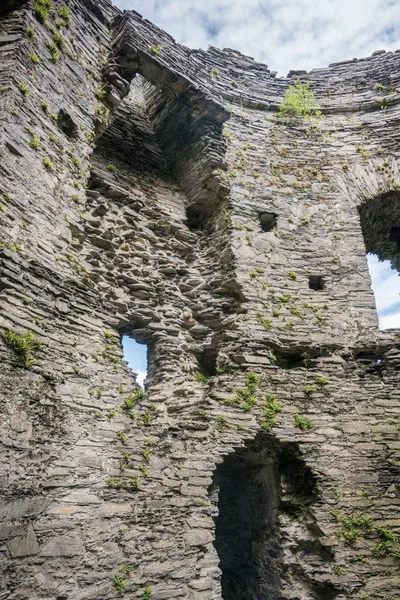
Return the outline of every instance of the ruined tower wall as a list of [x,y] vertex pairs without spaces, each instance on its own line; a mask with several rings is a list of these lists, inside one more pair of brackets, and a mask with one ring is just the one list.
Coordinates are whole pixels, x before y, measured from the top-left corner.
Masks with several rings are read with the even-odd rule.
[[[44,24],[36,18],[33,3],[7,3],[0,21],[1,180],[0,331],[34,336],[29,362],[7,336],[1,340],[0,393],[2,404],[2,598],[12,600],[101,600],[115,597],[202,600],[258,598],[316,600],[379,597],[387,600],[398,595],[398,485],[399,331],[379,332],[358,208],[380,198],[397,208],[398,169],[399,53],[383,53],[302,74],[302,81],[310,81],[324,116],[316,133],[308,122],[282,123],[276,111],[294,77],[279,79],[265,67],[231,50],[190,51],[134,12],[122,14],[107,2],[72,1],[69,20],[56,2]],[[149,346],[149,374],[144,398],[122,358],[120,337],[124,333]],[[310,289],[310,276],[318,279],[323,289]],[[396,246],[387,250],[396,265]],[[265,217],[276,222],[265,232]]]

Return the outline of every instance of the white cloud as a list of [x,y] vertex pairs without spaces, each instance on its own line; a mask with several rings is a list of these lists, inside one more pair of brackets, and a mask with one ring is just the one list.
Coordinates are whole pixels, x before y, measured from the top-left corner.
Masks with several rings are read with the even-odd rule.
[[379,321],[380,329],[385,330],[385,329],[400,328],[400,311],[396,313],[391,315],[385,316],[380,317]]
[[379,262],[378,258],[373,255],[368,255],[368,264],[379,317],[380,329],[396,328],[400,328],[400,277],[398,272],[390,268],[390,261]]
[[400,13],[397,0],[286,0],[204,0],[200,3],[196,0],[114,0],[116,5],[124,9],[133,9],[172,35],[178,42],[190,47],[207,49],[209,45],[234,48],[268,65],[271,70],[277,70],[280,76],[285,76],[290,69],[307,69],[328,66],[329,63],[352,58],[367,56],[377,49],[393,50],[400,47]]
[[137,376],[136,379],[136,381],[143,389],[144,385],[144,381],[147,375],[147,372],[145,371],[137,371],[135,372]]

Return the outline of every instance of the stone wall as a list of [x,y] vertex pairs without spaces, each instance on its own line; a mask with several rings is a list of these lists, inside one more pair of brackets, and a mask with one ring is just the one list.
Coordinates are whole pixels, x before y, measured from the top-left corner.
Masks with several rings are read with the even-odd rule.
[[[400,332],[379,332],[364,246],[399,265],[396,236],[398,195],[400,52],[376,55],[278,79],[268,68],[232,50],[190,51],[134,12],[121,13],[107,1],[72,0],[69,11],[56,1],[42,23],[33,2],[7,2],[0,18],[0,230],[0,393],[2,409],[1,514],[2,561],[1,600],[104,600],[115,597],[200,600],[317,600],[396,599],[399,593],[399,466]],[[317,136],[304,122],[287,123],[276,117],[286,89],[298,75],[312,86],[324,116]],[[120,340],[123,333],[149,346],[147,391],[143,396],[123,358]]]

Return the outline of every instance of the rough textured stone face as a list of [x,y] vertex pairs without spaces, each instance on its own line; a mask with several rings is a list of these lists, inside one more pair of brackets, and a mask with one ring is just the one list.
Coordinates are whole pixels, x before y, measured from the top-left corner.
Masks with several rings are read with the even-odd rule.
[[[367,265],[366,250],[400,267],[399,157],[400,53],[383,53],[300,74],[302,82],[309,82],[324,116],[317,134],[303,120],[284,122],[276,115],[286,91],[299,72],[278,80],[268,68],[232,50],[193,51],[176,44],[172,38],[133,12],[121,13],[106,0],[72,0],[69,8],[56,1],[40,15],[44,2],[7,1],[0,10],[0,284],[1,512],[2,567],[1,600],[104,600],[119,597],[165,600],[346,600],[399,598],[400,533],[399,424],[400,376],[400,338],[398,330],[380,332]],[[149,365],[146,393],[142,395],[122,356],[120,340],[123,333],[148,346]]]

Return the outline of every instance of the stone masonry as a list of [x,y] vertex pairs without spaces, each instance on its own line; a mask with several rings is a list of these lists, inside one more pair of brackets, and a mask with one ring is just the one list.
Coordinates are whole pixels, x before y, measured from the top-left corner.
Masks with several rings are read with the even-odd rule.
[[[117,598],[152,600],[400,600],[400,467],[400,331],[380,332],[367,264],[367,251],[400,266],[400,52],[384,53],[279,78],[265,66],[231,49],[189,50],[133,11],[122,13],[107,0],[3,0],[0,10],[0,234],[1,563],[0,600],[107,600]],[[285,121],[278,117],[278,107],[296,78],[309,83],[323,115],[317,130],[305,120]],[[123,358],[120,336],[127,335],[148,346],[148,377],[144,395]]]

